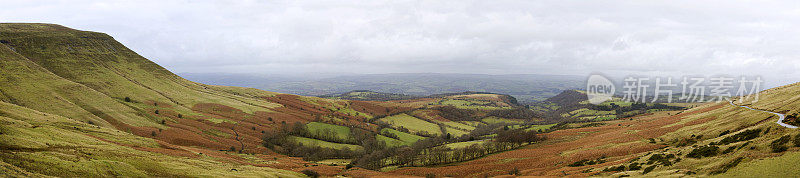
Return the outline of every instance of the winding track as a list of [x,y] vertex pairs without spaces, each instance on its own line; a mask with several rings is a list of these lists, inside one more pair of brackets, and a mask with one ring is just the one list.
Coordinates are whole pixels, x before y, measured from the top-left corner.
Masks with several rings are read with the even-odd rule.
[[779,116],[779,120],[777,121],[777,125],[778,124],[785,127],[795,129],[799,127],[783,123],[783,121],[785,118],[785,114],[778,113],[764,110],[754,109],[747,106],[741,106],[733,104],[733,102],[729,100],[729,102],[731,105],[745,108],[752,110],[765,112],[777,115]]

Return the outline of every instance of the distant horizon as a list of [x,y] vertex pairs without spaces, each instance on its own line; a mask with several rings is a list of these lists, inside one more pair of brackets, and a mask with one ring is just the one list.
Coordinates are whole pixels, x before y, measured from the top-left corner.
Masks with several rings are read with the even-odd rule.
[[575,1],[529,1],[511,0],[500,3],[482,2],[444,2],[368,1],[356,2],[290,1],[209,2],[159,1],[115,2],[79,0],[58,2],[18,1],[5,2],[0,17],[5,22],[38,22],[58,24],[80,30],[104,32],[143,56],[177,73],[201,73],[214,72],[291,74],[338,73],[366,74],[434,72],[438,73],[527,74],[587,75],[597,71],[612,76],[637,75],[666,76],[695,75],[762,75],[771,86],[800,82],[800,54],[795,48],[800,45],[800,37],[790,30],[799,28],[800,15],[791,2],[758,2],[726,3],[708,2],[676,3],[669,1],[630,2],[626,1],[593,2]]

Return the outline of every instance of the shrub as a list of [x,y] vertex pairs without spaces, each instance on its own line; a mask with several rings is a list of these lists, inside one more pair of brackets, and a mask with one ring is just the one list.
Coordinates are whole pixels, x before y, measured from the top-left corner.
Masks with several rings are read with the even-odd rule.
[[350,169],[354,167],[354,165],[352,164],[348,164],[344,167],[347,169]]
[[509,175],[520,175],[520,171],[519,169],[515,167],[514,169],[513,167],[513,169],[509,171]]
[[653,165],[651,166],[650,166],[646,168],[643,170],[643,174],[646,174],[654,170],[657,166],[658,165]]
[[183,117],[182,114],[178,114],[177,116],[178,118],[182,118]]
[[732,147],[729,147],[722,152],[722,154],[725,154],[733,152],[736,148],[735,146],[730,146]]
[[793,143],[795,147],[800,147],[800,134],[796,135],[794,139],[793,138]]
[[623,165],[619,165],[621,166],[614,166],[604,169],[604,171],[625,171],[626,167]]
[[707,145],[708,146],[703,146],[696,148],[693,150],[688,154],[687,153],[687,157],[694,158],[698,158],[715,156],[717,153],[719,148],[720,147]]
[[792,136],[786,135],[780,138],[775,140],[772,142],[771,142],[770,146],[772,150],[772,152],[777,152],[775,153],[786,151],[787,149],[788,148],[784,145],[789,142]]
[[584,160],[577,161],[572,163],[567,166],[571,167],[575,167],[584,166],[586,162],[590,161],[588,159],[584,159]]
[[730,130],[728,130],[721,132],[719,135],[720,137],[726,135],[730,133]]
[[318,172],[311,170],[307,169],[300,172],[312,178],[316,178],[320,176]]
[[641,165],[640,167],[639,163],[632,163],[628,166],[628,170],[632,171],[636,170],[640,170],[641,169]]
[[676,157],[672,154],[667,155],[661,154],[653,154],[648,160],[648,164],[653,164],[651,163],[657,162],[663,165],[668,166],[672,165],[672,164],[669,159]]
[[724,145],[726,145],[732,143],[743,141],[750,140],[758,137],[761,131],[761,129],[755,129],[751,130],[747,130],[733,135],[725,138],[719,142],[719,144]]
[[713,171],[709,174],[718,174],[726,172],[731,168],[732,168],[738,165],[744,158],[742,157],[738,157],[733,161],[724,165],[718,170]]

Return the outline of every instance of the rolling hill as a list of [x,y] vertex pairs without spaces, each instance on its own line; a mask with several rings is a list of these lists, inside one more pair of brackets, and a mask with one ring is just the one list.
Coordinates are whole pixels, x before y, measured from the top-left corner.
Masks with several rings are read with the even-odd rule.
[[[476,92],[382,101],[368,101],[312,97],[278,93],[249,88],[209,85],[186,80],[130,50],[106,34],[72,29],[55,24],[1,23],[0,29],[0,135],[0,175],[11,177],[40,177],[45,176],[90,177],[304,177],[309,175],[361,177],[394,176],[475,177],[513,175],[544,176],[723,176],[769,176],[790,177],[800,174],[800,170],[788,165],[800,163],[800,131],[776,124],[778,117],[763,110],[786,114],[788,122],[796,118],[800,85],[794,84],[762,91],[758,101],[748,99],[733,102],[759,110],[752,110],[726,103],[697,103],[695,107],[664,111],[646,109],[651,106],[613,101],[593,107],[616,108],[614,118],[594,120],[580,118],[611,114],[585,105],[580,91],[566,91],[533,108],[520,107],[514,98],[507,95]],[[579,121],[561,122],[550,121],[538,111],[560,110]],[[627,113],[617,108],[642,107],[645,113]]]
[[183,73],[179,75],[195,81],[212,84],[251,87],[271,91],[309,96],[314,96],[344,93],[355,90],[366,90],[383,93],[391,93],[408,95],[423,96],[445,93],[452,93],[468,91],[499,93],[507,94],[519,99],[520,103],[528,104],[544,100],[557,94],[564,90],[582,88],[585,78],[581,76],[561,75],[538,75],[528,74],[506,75],[466,74],[427,73],[368,74],[332,76],[296,77],[292,80],[290,76],[273,75],[263,76],[252,74],[226,74],[204,73]]
[[[306,133],[291,133],[295,144],[310,144],[338,149],[349,148],[362,148],[365,143],[355,143],[350,137],[357,134],[366,134],[369,141],[381,135],[383,127],[375,123],[381,118],[419,110],[431,110],[451,103],[439,104],[444,100],[459,100],[457,107],[479,107],[489,109],[507,107],[512,104],[491,95],[474,98],[470,95],[453,95],[460,98],[425,98],[384,102],[329,99],[284,94],[248,88],[208,85],[186,80],[135,53],[106,34],[72,29],[55,24],[3,23],[0,27],[0,75],[0,101],[3,106],[0,115],[4,121],[0,128],[0,147],[4,148],[0,157],[5,175],[14,176],[32,175],[71,176],[274,176],[280,177],[304,176],[295,172],[308,169],[330,176],[347,172],[351,174],[376,174],[375,170],[345,169],[345,165],[325,165],[277,153],[265,146],[264,136],[287,131],[291,125],[301,126]],[[390,134],[400,138],[382,138],[396,144],[411,145],[411,140],[425,139],[405,130]],[[440,122],[452,123],[446,120],[420,120],[438,127],[428,131],[440,130],[462,136],[466,131],[445,127],[439,128]],[[324,137],[316,133],[329,133],[340,134],[336,137]],[[142,159],[122,159],[128,156],[135,156]],[[103,169],[93,169],[102,163]],[[470,105],[474,102],[482,105]]]

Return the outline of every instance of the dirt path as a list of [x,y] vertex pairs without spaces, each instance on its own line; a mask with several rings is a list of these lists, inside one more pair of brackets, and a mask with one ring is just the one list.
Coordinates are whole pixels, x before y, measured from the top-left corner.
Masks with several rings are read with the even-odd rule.
[[769,113],[774,114],[779,116],[779,120],[777,121],[777,125],[778,124],[785,127],[795,129],[799,127],[783,123],[783,121],[785,118],[785,114],[778,113],[764,110],[756,109],[746,106],[740,106],[732,103],[734,102],[729,100],[729,102],[731,105],[745,108],[756,111],[760,111]]

